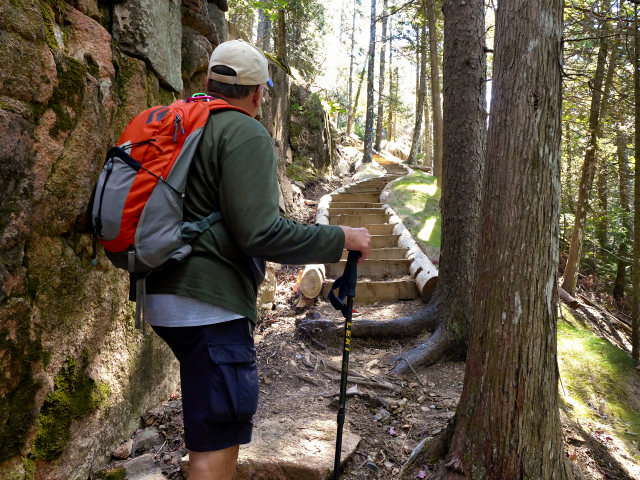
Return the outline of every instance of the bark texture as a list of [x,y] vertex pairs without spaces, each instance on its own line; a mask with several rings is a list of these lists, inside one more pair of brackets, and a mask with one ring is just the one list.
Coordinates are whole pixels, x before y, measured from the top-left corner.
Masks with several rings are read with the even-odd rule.
[[563,450],[557,391],[558,379],[556,333],[556,283],[560,186],[562,4],[560,0],[516,0],[501,4],[497,12],[492,105],[489,125],[478,256],[478,273],[465,382],[448,455],[436,478],[529,479],[573,479],[572,474]]
[[375,45],[376,23],[376,0],[371,0],[371,12],[370,35],[368,58],[367,93],[367,103],[365,127],[364,152],[363,163],[372,163],[373,145],[373,114],[374,104],[373,100],[374,94],[374,88],[373,84],[374,80],[375,60]]
[[607,38],[608,36],[607,21],[604,21],[600,33],[598,58],[596,64],[596,70],[592,86],[592,95],[589,119],[588,141],[585,153],[578,195],[578,200],[575,210],[575,220],[567,264],[562,279],[563,288],[571,295],[575,295],[582,251],[585,224],[589,205],[589,200],[596,170],[596,151],[598,143],[597,136],[602,98],[602,88],[604,80],[608,46]]

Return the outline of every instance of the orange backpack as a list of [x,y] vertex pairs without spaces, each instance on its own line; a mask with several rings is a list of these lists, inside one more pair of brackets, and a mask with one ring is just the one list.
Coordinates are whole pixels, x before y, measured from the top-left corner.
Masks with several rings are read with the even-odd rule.
[[218,211],[197,222],[183,222],[183,204],[189,168],[210,113],[215,110],[236,110],[249,115],[246,111],[204,94],[197,94],[192,97],[166,106],[157,106],[142,112],[129,122],[115,147],[110,149],[98,180],[90,209],[94,235],[92,262],[96,266],[96,239],[104,246],[108,258],[115,266],[136,274],[137,327],[139,325],[145,290],[144,275],[171,260],[183,260],[191,251],[190,242],[222,217]]

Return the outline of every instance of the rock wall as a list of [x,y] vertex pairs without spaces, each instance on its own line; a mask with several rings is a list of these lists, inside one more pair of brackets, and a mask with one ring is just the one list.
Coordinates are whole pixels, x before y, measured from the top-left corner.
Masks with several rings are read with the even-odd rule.
[[[112,268],[99,247],[98,267],[91,267],[92,243],[86,213],[89,198],[109,146],[113,145],[129,120],[149,106],[168,103],[203,90],[209,56],[213,48],[227,38],[226,0],[0,0],[0,219],[0,479],[88,479],[107,462],[110,452],[138,427],[140,414],[177,387],[178,368],[169,349],[152,332],[144,335],[133,328],[134,305],[128,301],[128,277]],[[272,136],[279,161],[283,210],[293,202],[290,183],[285,176],[286,166],[294,160],[289,136],[292,80],[273,61],[269,69],[275,85],[261,112],[261,120]],[[324,153],[321,169],[331,169]]]

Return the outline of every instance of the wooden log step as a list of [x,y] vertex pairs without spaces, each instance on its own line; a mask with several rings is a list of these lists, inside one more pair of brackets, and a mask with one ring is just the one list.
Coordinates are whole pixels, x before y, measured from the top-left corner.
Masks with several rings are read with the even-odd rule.
[[365,202],[330,202],[329,208],[382,208],[384,204],[379,202],[375,203]]
[[[388,302],[400,300],[411,300],[421,297],[416,287],[414,280],[410,278],[399,279],[386,281],[369,281],[363,282],[359,281],[356,286],[356,296],[354,299],[354,305],[370,305],[379,302]],[[332,280],[325,280],[321,294],[323,298],[327,298],[330,289],[333,282]]]
[[[409,274],[409,267],[412,261],[404,259],[399,259],[395,260],[367,260],[363,261],[358,264],[358,277],[366,277],[374,279],[385,279],[390,276],[405,276]],[[346,260],[341,260],[340,262],[332,264],[325,264],[327,277],[338,278],[343,274],[346,264]]]
[[356,226],[361,226],[369,224],[384,224],[388,221],[389,215],[342,215],[330,216],[329,221],[331,225]]
[[366,193],[370,193],[368,194],[379,192],[383,189],[386,184],[382,185],[382,184],[378,186],[374,185],[368,185],[349,187],[345,188],[345,193],[349,194]]
[[400,237],[400,235],[371,235],[371,249],[390,248],[398,246],[398,240]]
[[368,224],[364,225],[360,225],[360,227],[366,228],[372,236],[385,235],[393,235],[393,230],[396,225],[388,224]]
[[385,210],[387,209],[381,208],[335,208],[331,203],[328,210],[330,216],[339,215],[368,215],[372,214],[377,215],[385,215]]
[[[374,248],[371,250],[371,254],[369,258],[372,260],[390,260],[405,259],[405,254],[410,249],[406,248]],[[348,251],[344,250],[342,255],[341,260],[346,260],[348,255]]]
[[341,193],[339,194],[331,194],[331,202],[366,202],[379,203],[379,194],[375,193]]

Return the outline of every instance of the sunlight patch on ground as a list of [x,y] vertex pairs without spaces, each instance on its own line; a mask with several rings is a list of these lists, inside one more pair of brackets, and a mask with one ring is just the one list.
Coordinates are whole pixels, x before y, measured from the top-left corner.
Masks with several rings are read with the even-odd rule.
[[437,186],[436,182],[431,183],[433,184],[419,185],[410,185],[406,187],[409,190],[417,192],[424,193],[430,196],[436,195],[435,194],[437,190]]
[[426,242],[430,240],[432,233],[436,223],[436,217],[431,217],[425,221],[425,224],[421,231],[418,234],[418,238]]

